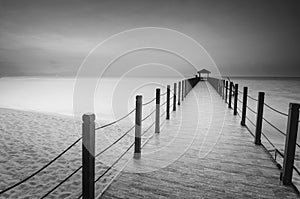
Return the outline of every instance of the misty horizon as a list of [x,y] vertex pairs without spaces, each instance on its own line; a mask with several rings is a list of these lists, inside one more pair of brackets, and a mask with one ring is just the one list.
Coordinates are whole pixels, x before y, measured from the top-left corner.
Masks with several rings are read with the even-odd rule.
[[[83,60],[96,45],[113,35],[131,29],[143,27],[159,27],[166,28],[181,32],[191,37],[201,44],[211,56],[222,76],[300,76],[299,38],[300,32],[300,1],[238,1],[234,0],[228,1],[151,1],[100,1],[40,1],[30,0],[25,2],[1,0],[0,5],[0,60],[1,76],[75,76]],[[163,54],[158,56],[144,51],[144,56],[149,56],[158,62],[165,61],[172,67],[185,76],[193,75],[194,71],[182,64],[178,64],[181,60],[172,61],[173,57]],[[135,37],[129,37],[124,40],[113,43],[111,47],[99,54],[105,58],[110,56],[118,49],[139,39]],[[135,65],[133,60],[139,58],[141,54],[137,52],[129,58],[119,61],[131,67]],[[201,62],[200,58],[194,63],[198,70],[206,67],[208,62]],[[174,37],[167,42],[171,45],[185,46]],[[170,76],[158,70],[158,76]],[[109,76],[119,76],[114,69]],[[149,33],[146,37],[152,37],[153,33]],[[116,68],[120,69],[120,65],[116,64]]]

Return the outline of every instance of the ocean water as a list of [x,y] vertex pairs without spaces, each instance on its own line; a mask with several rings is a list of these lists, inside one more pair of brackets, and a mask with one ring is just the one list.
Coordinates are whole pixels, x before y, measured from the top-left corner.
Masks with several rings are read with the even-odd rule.
[[[73,94],[78,82],[75,78],[46,78],[34,77],[30,78],[26,77],[11,77],[9,78],[0,78],[0,91],[1,95],[0,102],[0,107],[31,111],[74,116],[79,116],[86,111],[87,112],[94,112],[99,120],[111,120],[119,118],[127,113],[135,107],[135,95],[143,95],[143,103],[147,102],[155,97],[155,88],[161,88],[161,93],[166,92],[166,85],[170,84],[173,90],[173,83],[178,82],[180,78],[103,78],[98,81],[98,79],[87,78],[84,82],[86,84],[94,84],[95,90],[92,91],[93,93],[91,101],[93,110],[84,110],[85,101],[78,105],[79,104],[74,105],[77,96]],[[151,108],[146,108],[143,114],[147,114]],[[83,110],[80,113],[74,112],[74,109]]]
[[[249,95],[256,99],[258,98],[258,92],[265,92],[265,103],[279,111],[283,113],[288,114],[289,107],[289,103],[300,103],[300,78],[231,78],[232,81],[239,84],[239,90],[243,92],[243,86],[247,86]],[[284,152],[285,142],[285,136],[280,133],[275,129],[267,123],[263,121],[262,131],[271,142],[282,152]],[[266,119],[284,133],[286,133],[287,127],[287,123],[288,117],[284,115],[278,113],[265,106],[264,107],[264,118]],[[300,170],[300,148],[296,146],[295,162],[295,166]],[[248,98],[248,105],[255,111],[257,111],[257,102],[253,101],[254,100]],[[293,180],[296,186],[300,189],[300,177],[294,172],[293,176]],[[256,123],[256,115],[251,112],[252,111],[247,110],[247,115],[252,122]],[[262,142],[268,150],[272,150],[273,146],[262,136]],[[300,126],[299,124],[298,129],[297,143],[300,144]],[[254,133],[254,128],[249,121],[246,121],[247,124]],[[282,166],[283,160],[278,154],[277,160]],[[275,157],[274,152],[271,152],[272,156]],[[241,108],[241,103],[239,103],[239,108]],[[241,93],[239,98],[242,99]]]
[[[258,98],[258,92],[265,92],[265,103],[279,111],[283,113],[288,114],[289,107],[289,103],[300,103],[300,78],[231,78],[232,81],[239,84],[239,90],[243,92],[243,86],[248,86],[248,95],[256,99]],[[266,106],[264,106],[264,118],[273,124],[280,130],[286,134],[287,122],[288,117],[284,115],[278,113],[272,110]],[[263,122],[263,131],[278,147],[282,149],[282,145],[285,140],[283,136],[275,130],[275,129],[265,122]],[[257,103],[253,100],[248,98],[248,105],[255,111],[257,111]],[[247,114],[250,120],[256,123],[256,115],[251,112],[252,111],[247,110]],[[239,99],[242,100],[242,94],[239,94]],[[298,141],[300,144],[300,136],[298,136]],[[241,108],[241,103],[239,103],[239,107]]]
[[[74,109],[80,109],[72,102],[76,101],[74,94],[77,85],[76,79],[72,78],[44,78],[13,77],[9,78],[0,78],[0,91],[1,95],[0,102],[0,107],[58,114],[69,115],[74,115]],[[155,88],[161,88],[161,93],[165,93],[167,84],[171,85],[171,89],[173,89],[173,83],[178,81],[182,78],[103,78],[98,81],[94,79],[90,82],[96,83],[92,101],[93,105],[93,110],[85,110],[88,112],[94,112],[99,120],[112,120],[123,116],[135,107],[135,95],[143,95],[143,103],[155,98]],[[242,91],[244,86],[248,86],[250,96],[257,99],[259,90],[265,92],[265,103],[284,113],[288,113],[289,102],[300,103],[300,78],[232,78],[231,80],[239,84],[239,90]],[[264,109],[264,117],[282,131],[286,132],[287,117],[277,113],[266,107]],[[282,144],[285,138],[279,134],[267,124],[264,123],[263,127],[266,134],[273,138],[273,142],[282,148]],[[256,111],[256,102],[248,98],[248,105]],[[255,115],[248,110],[248,116],[251,121],[255,122]],[[149,106],[150,108],[143,110],[144,116],[151,111],[154,106]],[[300,144],[300,135],[298,139]],[[239,98],[242,99],[241,93]],[[242,104],[239,104],[240,109]]]
[[[0,107],[41,112],[74,116],[82,116],[74,111],[74,91],[76,88],[76,80],[71,78],[44,78],[12,77],[10,78],[0,78]],[[166,90],[166,85],[170,84],[173,90],[173,83],[179,81],[181,77],[175,78],[104,78],[98,81],[87,79],[87,82],[96,82],[92,97],[93,109],[87,111],[95,113],[98,120],[113,121],[123,116],[135,107],[135,95],[143,95],[143,103],[147,102],[155,97],[155,89],[160,87],[163,94]],[[289,103],[300,103],[300,78],[231,78],[232,81],[239,84],[239,90],[242,91],[244,86],[248,86],[250,96],[257,98],[259,90],[265,92],[265,103],[278,110],[284,113],[288,113]],[[286,132],[287,121],[287,117],[277,113],[266,107],[264,109],[264,117],[284,133]],[[285,137],[279,133],[264,121],[263,126],[263,132],[276,147],[283,152],[284,149]],[[147,116],[154,108],[155,101],[150,105],[143,109],[143,114]],[[297,160],[295,165],[300,169],[300,148],[297,146],[296,155]],[[251,121],[255,123],[256,119],[255,115],[248,110],[247,115]],[[255,101],[248,99],[248,104],[253,110],[257,109]],[[263,136],[262,140],[269,150],[272,148]],[[247,120],[250,129],[255,130]],[[300,145],[300,135],[296,140]],[[279,157],[278,162],[283,161]],[[238,98],[242,99],[241,94]],[[300,182],[300,178],[296,181]],[[241,108],[241,103],[238,107]],[[132,123],[134,118],[132,117]],[[300,126],[298,131],[300,132]]]

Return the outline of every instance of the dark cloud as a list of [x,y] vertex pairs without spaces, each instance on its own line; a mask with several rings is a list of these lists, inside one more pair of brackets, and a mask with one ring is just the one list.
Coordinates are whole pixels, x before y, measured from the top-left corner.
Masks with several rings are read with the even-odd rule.
[[244,1],[240,0],[180,1],[111,1],[53,0],[49,1],[39,0],[34,1],[30,0],[22,1],[9,0],[5,1],[1,0],[0,5],[0,45],[1,73],[6,75],[55,74],[74,75],[85,55],[98,43],[113,34],[131,28],[147,26],[155,26],[171,28],[180,31],[189,35],[201,43],[213,57],[219,67],[222,74],[227,75],[269,75],[300,76],[300,59],[298,53],[300,49],[300,1],[260,0]]

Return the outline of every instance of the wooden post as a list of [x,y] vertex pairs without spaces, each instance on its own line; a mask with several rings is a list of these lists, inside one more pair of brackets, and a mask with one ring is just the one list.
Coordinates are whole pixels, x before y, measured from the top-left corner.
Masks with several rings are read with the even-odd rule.
[[227,103],[228,87],[228,81],[226,81],[225,88],[225,103]]
[[182,101],[184,101],[184,80],[182,80]]
[[220,79],[218,80],[219,84],[219,94],[221,98],[222,96],[222,80]]
[[230,81],[229,94],[229,99],[228,108],[232,108],[231,104],[232,98],[232,94],[233,82]]
[[292,183],[293,168],[294,164],[295,153],[297,138],[298,125],[299,117],[299,112],[300,104],[293,103],[289,103],[289,113],[288,118],[286,135],[285,148],[283,166],[283,172],[282,176],[283,184],[286,185],[291,185]]
[[169,120],[170,118],[170,85],[167,85],[167,94],[166,109],[166,119]]
[[182,89],[183,97],[183,101],[185,97],[185,88],[186,84],[185,86],[185,81],[184,79],[182,83],[183,85],[183,91]]
[[141,138],[142,120],[142,97],[141,95],[137,95],[136,98],[136,102],[135,119],[135,140],[134,157],[136,159],[140,159],[141,157]]
[[263,118],[264,99],[264,97],[265,93],[263,92],[259,92],[258,98],[257,113],[256,127],[255,134],[255,144],[257,145],[261,145],[261,134]]
[[224,101],[224,92],[225,80],[222,80],[222,98]]
[[179,81],[178,88],[178,105],[180,105],[180,102],[181,98],[180,100],[181,96],[181,81]]
[[238,84],[235,84],[235,90],[234,95],[235,93],[234,98],[234,115],[237,115],[237,111],[238,97]]
[[177,87],[177,83],[174,83],[173,99],[173,111],[176,111],[176,104],[177,100],[176,102]]
[[158,87],[156,90],[156,113],[155,128],[155,133],[159,133],[160,131],[160,90]]
[[216,78],[217,83],[216,87],[217,85],[217,91],[220,96],[220,81],[217,79]]
[[243,90],[243,101],[242,110],[242,114],[241,125],[244,126],[246,125],[246,117],[247,103],[248,87],[244,87]]
[[184,85],[185,89],[185,98],[187,95],[187,88],[188,84],[187,86],[187,80],[183,81],[186,83],[184,83],[185,87]]
[[83,199],[94,199],[95,195],[94,181],[95,175],[95,115],[91,113],[88,113],[83,115],[82,120],[83,120],[82,127],[82,193]]

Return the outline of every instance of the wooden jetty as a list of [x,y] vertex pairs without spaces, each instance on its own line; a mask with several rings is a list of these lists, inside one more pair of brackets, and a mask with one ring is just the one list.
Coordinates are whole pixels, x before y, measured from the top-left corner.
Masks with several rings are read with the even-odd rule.
[[[171,85],[167,85],[166,92],[161,93],[160,87],[156,89],[156,97],[147,102],[143,102],[141,95],[136,96],[136,106],[124,116],[112,122],[96,127],[94,113],[83,114],[82,135],[64,150],[40,168],[26,177],[0,191],[0,197],[8,197],[10,191],[41,173],[81,141],[82,147],[82,164],[66,176],[56,185],[47,189],[41,198],[47,198],[59,187],[77,173],[82,170],[82,191],[78,198],[88,199],[101,198],[273,198],[299,198],[299,183],[300,171],[294,163],[296,152],[300,145],[297,141],[300,105],[295,103],[289,103],[289,113],[283,113],[264,102],[265,93],[259,92],[258,99],[248,95],[248,88],[244,86],[243,91],[238,90],[239,85],[229,80],[207,77],[207,81],[201,81],[200,74],[192,78],[182,80],[174,85],[171,91]],[[135,124],[103,149],[95,154],[95,132],[115,124],[133,115],[135,113]],[[119,155],[113,158],[113,162],[103,168],[100,175],[94,171],[103,165],[96,165],[96,158],[108,158],[107,151],[113,149],[114,145],[123,139],[124,143]],[[265,118],[263,113],[265,107],[287,118],[287,131],[283,132]],[[285,139],[285,147],[284,151],[275,146],[264,132],[263,123],[268,123],[276,133],[280,133]],[[253,110],[247,103],[248,98],[257,103],[257,111]],[[246,116],[248,110],[256,115],[256,123]],[[147,115],[143,114],[144,106],[150,106],[154,109]],[[101,189],[94,190],[98,182],[103,183]],[[109,179],[102,178],[110,172],[114,175]],[[254,130],[249,129],[248,125],[252,125]],[[134,137],[129,133],[134,131]],[[266,143],[272,147],[266,148]],[[238,104],[243,105],[240,110]],[[153,123],[147,127],[147,123]]]
[[177,108],[177,112],[171,112],[170,119],[166,121],[160,132],[155,135],[143,146],[140,159],[131,159],[123,170],[103,194],[100,198],[292,198],[300,198],[297,192],[292,186],[283,186],[279,178],[281,172],[263,147],[254,143],[254,139],[247,129],[240,125],[240,117],[232,114],[232,109],[228,109],[219,94],[208,82],[203,81],[198,83]]

